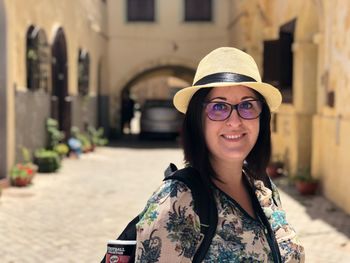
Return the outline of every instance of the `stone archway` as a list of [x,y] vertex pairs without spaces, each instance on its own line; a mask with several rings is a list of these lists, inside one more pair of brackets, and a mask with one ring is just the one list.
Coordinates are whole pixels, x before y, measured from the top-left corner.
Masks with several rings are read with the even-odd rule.
[[52,117],[58,120],[60,130],[64,131],[67,139],[70,135],[71,121],[71,99],[68,92],[68,72],[67,49],[66,40],[64,30],[60,27],[56,32],[52,46],[52,104],[51,111]]
[[6,178],[7,172],[7,162],[8,158],[7,153],[7,116],[8,112],[7,107],[7,59],[6,44],[7,40],[6,19],[6,15],[5,8],[3,0],[0,0],[0,36],[1,34],[0,43],[0,157],[1,155],[0,162],[0,180]]
[[195,74],[195,70],[191,68],[185,66],[175,65],[161,65],[145,69],[142,71],[137,73],[122,86],[120,99],[121,99],[120,103],[121,107],[119,112],[120,120],[119,126],[117,126],[118,133],[122,134],[123,119],[122,117],[125,110],[123,106],[126,99],[129,98],[130,90],[133,86],[142,81],[153,78],[153,77],[158,76],[170,77],[170,76],[178,78],[191,83]]

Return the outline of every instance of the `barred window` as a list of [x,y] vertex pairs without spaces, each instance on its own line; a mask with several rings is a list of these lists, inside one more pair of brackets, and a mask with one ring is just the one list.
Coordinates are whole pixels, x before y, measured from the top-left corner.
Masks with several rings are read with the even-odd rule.
[[89,93],[89,72],[90,62],[89,55],[87,51],[83,49],[79,49],[78,64],[78,91],[79,95],[84,96],[88,95]]
[[151,22],[155,20],[155,5],[154,0],[127,0],[127,20],[131,22],[142,21],[147,22]]
[[34,91],[39,89],[48,90],[49,80],[50,65],[49,52],[49,44],[48,46],[46,35],[44,31],[38,27],[31,25],[28,30],[26,38],[26,62],[27,84],[27,89]]
[[210,0],[184,0],[185,2],[185,21],[190,21],[199,22],[203,21],[204,22],[212,21],[212,1]]

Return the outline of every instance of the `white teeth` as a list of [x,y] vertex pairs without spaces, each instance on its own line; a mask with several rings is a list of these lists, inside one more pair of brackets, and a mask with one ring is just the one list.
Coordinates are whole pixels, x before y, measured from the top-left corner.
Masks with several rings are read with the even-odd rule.
[[244,135],[225,135],[223,136],[227,139],[238,139],[242,137]]

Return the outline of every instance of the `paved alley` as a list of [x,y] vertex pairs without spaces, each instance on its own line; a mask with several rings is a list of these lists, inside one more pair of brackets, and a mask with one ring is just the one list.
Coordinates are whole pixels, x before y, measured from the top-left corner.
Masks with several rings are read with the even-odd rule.
[[[163,170],[170,161],[182,167],[182,151],[170,144],[157,148],[152,148],[147,145],[140,145],[98,148],[96,152],[83,155],[79,160],[69,159],[64,160],[63,166],[58,174],[38,174],[34,179],[34,184],[27,188],[9,188],[4,190],[0,199],[0,263],[31,263],[44,262],[61,263],[78,262],[90,263],[100,262],[106,249],[106,241],[113,238],[119,233],[129,220],[141,211],[147,199],[159,184],[163,176]],[[350,262],[350,218],[322,197],[301,198],[282,180],[276,183],[280,185],[282,202],[292,223],[298,232],[306,250],[307,256],[306,262],[324,263],[333,262],[341,263]]]

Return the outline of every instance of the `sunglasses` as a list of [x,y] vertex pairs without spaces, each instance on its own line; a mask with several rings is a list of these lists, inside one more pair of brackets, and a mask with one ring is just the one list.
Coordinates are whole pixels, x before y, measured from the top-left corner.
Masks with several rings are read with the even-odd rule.
[[210,101],[204,103],[205,111],[209,119],[213,121],[223,121],[227,119],[231,116],[233,110],[236,109],[237,113],[242,119],[249,120],[258,118],[260,116],[262,109],[262,104],[263,104],[260,100],[256,99],[250,100],[245,100],[237,104],[231,104],[226,102],[218,101]]

